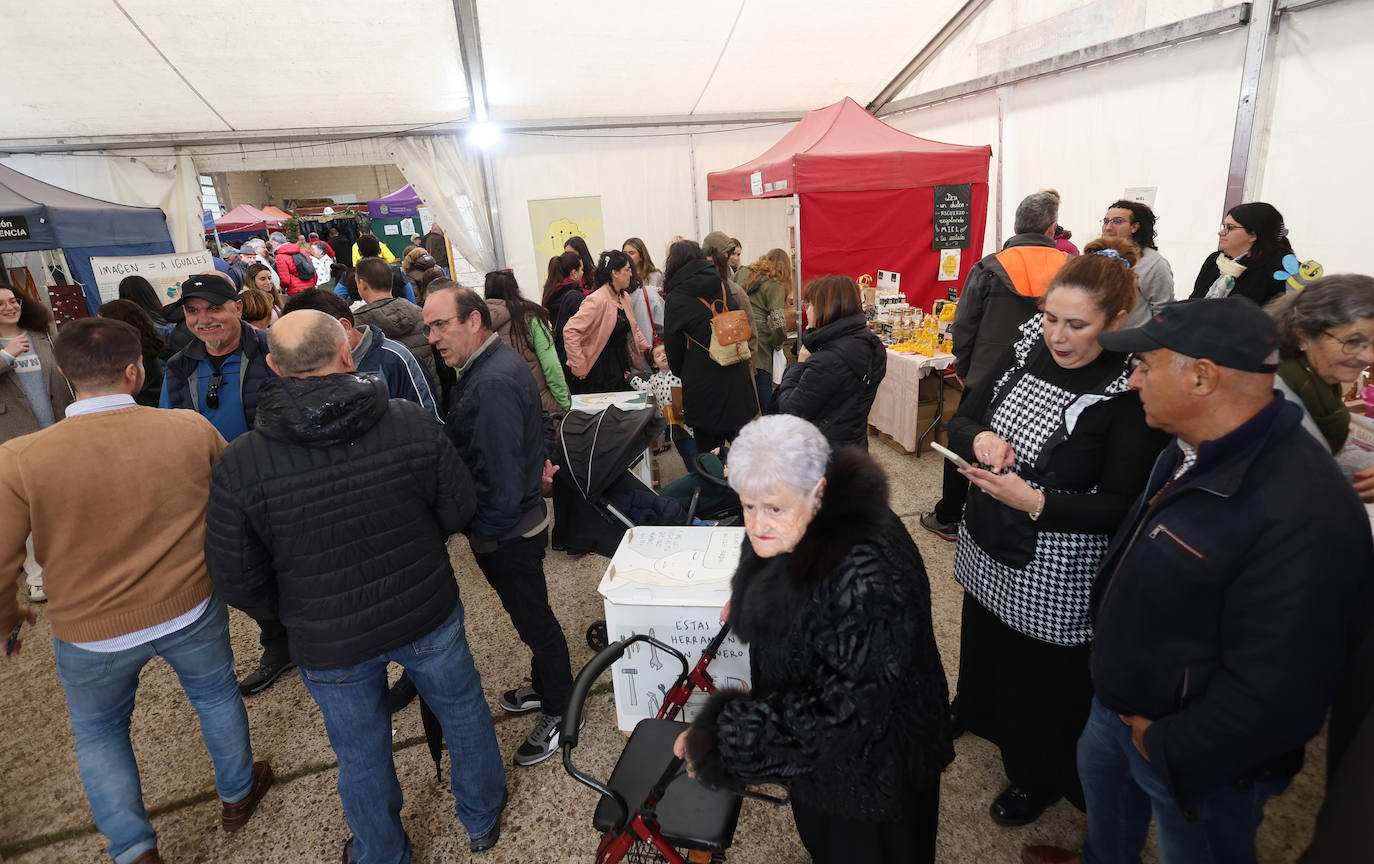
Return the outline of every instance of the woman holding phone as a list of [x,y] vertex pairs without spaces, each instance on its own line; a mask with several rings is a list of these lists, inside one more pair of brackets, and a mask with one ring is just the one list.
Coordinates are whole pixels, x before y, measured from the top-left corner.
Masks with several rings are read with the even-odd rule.
[[999,746],[1009,785],[990,806],[990,816],[1000,825],[1029,824],[1062,796],[1082,808],[1075,756],[1077,739],[1085,723],[1091,700],[1089,590],[1111,535],[1141,489],[1166,438],[1147,427],[1139,395],[1126,384],[1132,370],[1126,355],[1104,351],[1096,339],[1099,333],[1118,328],[1139,295],[1132,267],[1139,250],[1129,239],[1100,238],[1062,266],[1043,298],[1041,312],[1028,320],[1001,366],[1006,371],[969,391],[949,427],[950,449],[974,465],[960,470],[973,483],[955,554],[954,574],[964,589],[957,715],[967,729]]

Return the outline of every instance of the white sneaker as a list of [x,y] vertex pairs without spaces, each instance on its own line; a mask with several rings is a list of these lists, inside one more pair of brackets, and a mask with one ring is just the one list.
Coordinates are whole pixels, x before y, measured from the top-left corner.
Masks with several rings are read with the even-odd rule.
[[28,601],[31,603],[43,603],[47,602],[47,597],[41,586],[28,585]]

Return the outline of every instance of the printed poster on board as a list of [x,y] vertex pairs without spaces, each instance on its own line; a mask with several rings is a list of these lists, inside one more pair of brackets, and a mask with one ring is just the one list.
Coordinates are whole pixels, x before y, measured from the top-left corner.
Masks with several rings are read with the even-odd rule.
[[173,302],[179,298],[181,281],[191,274],[217,272],[214,267],[211,254],[205,249],[198,252],[142,256],[106,257],[91,257],[91,264],[102,303],[118,298],[119,283],[129,275],[140,275],[147,279],[164,304]]

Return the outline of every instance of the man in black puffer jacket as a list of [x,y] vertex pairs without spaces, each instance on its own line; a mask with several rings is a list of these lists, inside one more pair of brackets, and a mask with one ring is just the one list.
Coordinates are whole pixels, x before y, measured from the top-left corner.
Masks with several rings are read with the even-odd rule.
[[788,366],[774,395],[773,412],[800,416],[817,426],[836,451],[852,447],[867,450],[867,417],[886,370],[886,350],[881,341],[867,327],[858,286],[849,276],[823,276],[807,285],[805,299],[813,326],[801,336],[800,363]]
[[262,386],[255,430],[236,439],[213,466],[205,561],[221,597],[249,614],[279,616],[290,636],[290,651],[321,710],[339,765],[339,792],[354,839],[347,842],[344,860],[374,860],[400,861],[410,847],[399,818],[401,795],[393,767],[386,669],[389,660],[403,666],[440,721],[450,750],[455,808],[477,852],[497,842],[505,778],[490,716],[464,632],[464,614],[445,539],[467,525],[476,506],[469,474],[432,415],[415,403],[389,399],[380,378],[352,373],[352,357],[341,325],[323,312],[304,309],[282,318],[270,331],[268,360],[281,376]]
[[456,369],[457,379],[446,424],[450,436],[473,475],[479,506],[468,534],[475,561],[500,598],[519,635],[532,652],[531,685],[504,691],[497,703],[511,714],[541,709],[541,718],[515,755],[515,763],[526,767],[543,761],[558,751],[560,722],[572,687],[570,658],[564,633],[550,606],[543,567],[549,520],[542,489],[546,470],[553,477],[546,456],[552,442],[546,439],[545,414],[533,376],[521,355],[492,332],[489,306],[476,292],[451,283],[429,294],[423,310],[427,337],[444,363]]

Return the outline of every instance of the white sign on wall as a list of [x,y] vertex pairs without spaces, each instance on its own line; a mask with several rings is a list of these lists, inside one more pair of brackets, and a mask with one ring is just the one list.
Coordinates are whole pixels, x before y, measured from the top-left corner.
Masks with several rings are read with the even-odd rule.
[[125,278],[132,275],[142,276],[151,283],[160,300],[165,304],[173,302],[180,297],[180,283],[191,274],[215,272],[211,254],[206,249],[195,253],[116,257],[94,257],[90,259],[102,303],[118,298],[119,283]]

